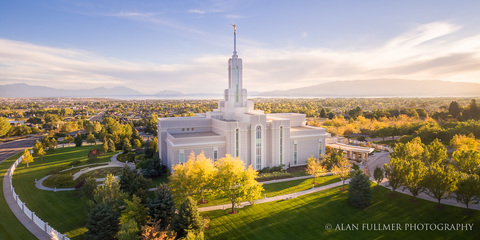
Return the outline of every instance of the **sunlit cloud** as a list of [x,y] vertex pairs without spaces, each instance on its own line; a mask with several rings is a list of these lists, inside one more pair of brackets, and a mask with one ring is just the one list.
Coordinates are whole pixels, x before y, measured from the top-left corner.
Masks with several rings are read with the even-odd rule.
[[189,12],[187,13],[205,14],[206,12],[207,11],[196,9],[191,9],[187,11]]
[[[462,38],[454,36],[462,27],[446,22],[437,22],[417,26],[413,29],[394,38],[375,48],[359,50],[350,50],[319,48],[270,49],[266,45],[244,43],[239,51],[243,61],[244,86],[250,91],[285,90],[333,81],[379,79],[439,80],[473,82],[480,83],[480,35],[469,36]],[[174,90],[186,93],[221,93],[227,86],[227,60],[231,54],[202,56],[174,64],[159,64],[152,62],[139,62],[105,57],[91,52],[75,49],[68,49],[49,47],[4,39],[0,39],[0,80],[2,84],[15,83],[23,83],[62,88],[90,88],[104,86],[126,86],[147,93],[153,93],[164,90]]]

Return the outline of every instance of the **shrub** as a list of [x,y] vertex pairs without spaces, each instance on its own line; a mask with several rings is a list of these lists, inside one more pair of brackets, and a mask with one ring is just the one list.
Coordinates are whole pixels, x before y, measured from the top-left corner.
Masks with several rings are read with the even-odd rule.
[[98,156],[102,156],[104,154],[102,150],[98,149],[94,149],[90,150],[88,154],[88,158],[96,157]]
[[260,181],[264,181],[278,179],[289,178],[294,177],[290,174],[292,173],[284,172],[273,172],[271,173],[263,173],[258,175],[256,179],[256,180]]
[[81,164],[81,161],[80,160],[76,160],[69,163],[71,164],[68,165],[72,166],[76,166]]
[[117,155],[117,160],[121,162],[127,162],[125,161],[132,162],[135,160],[135,153],[133,152],[129,152],[125,154],[121,154]]
[[51,187],[69,187],[75,185],[75,181],[73,179],[73,175],[72,177],[69,173],[65,173],[63,174],[54,174],[49,177],[43,182],[44,186]]

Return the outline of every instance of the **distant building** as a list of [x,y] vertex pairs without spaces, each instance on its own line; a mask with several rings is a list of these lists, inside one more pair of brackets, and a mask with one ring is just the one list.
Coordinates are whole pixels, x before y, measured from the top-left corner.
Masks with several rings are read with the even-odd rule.
[[305,165],[309,156],[322,157],[325,152],[325,139],[328,135],[324,128],[306,126],[306,114],[290,113],[266,114],[260,110],[254,110],[254,102],[247,100],[247,90],[243,89],[242,72],[242,59],[238,57],[236,50],[236,32],[234,32],[234,48],[233,55],[228,62],[228,72],[229,76],[228,87],[224,93],[224,100],[218,102],[218,108],[204,114],[197,114],[193,117],[158,118],[158,139],[160,159],[169,168],[186,161],[192,151],[197,155],[204,151],[206,157],[216,160],[228,154],[239,158],[249,165],[258,170],[263,168],[282,165],[286,167]]

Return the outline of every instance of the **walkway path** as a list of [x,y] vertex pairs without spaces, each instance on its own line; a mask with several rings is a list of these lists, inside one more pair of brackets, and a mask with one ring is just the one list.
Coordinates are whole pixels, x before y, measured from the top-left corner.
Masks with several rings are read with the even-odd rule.
[[[73,175],[73,180],[75,180],[81,175],[91,171],[103,168],[114,167],[123,167],[126,165],[131,169],[135,169],[135,165],[132,163],[124,163],[117,160],[117,155],[121,154],[119,153],[111,157],[110,162],[106,165],[99,166],[90,168],[87,168],[78,172]],[[62,191],[72,191],[76,189],[74,188],[54,188],[46,187],[43,185],[43,181],[51,175],[47,175],[35,183],[36,188],[47,191],[55,191],[53,192]],[[104,181],[101,179],[95,179],[98,181]],[[115,178],[118,180],[118,177]],[[155,189],[151,190],[152,191]]]
[[[449,205],[464,208],[466,208],[466,205],[459,203],[454,198],[451,198],[447,199],[443,199],[441,200],[441,204]],[[430,196],[423,192],[417,196],[417,198],[422,199],[433,202],[438,203],[438,201],[434,198]],[[403,188],[402,187],[394,191],[400,193],[412,196],[412,194],[407,190],[402,190]],[[386,188],[391,190],[388,179],[387,180],[379,184],[382,186]],[[470,209],[479,210],[480,210],[480,204],[470,204],[469,207]],[[372,182],[375,179],[371,179]]]
[[[341,186],[343,185],[342,181],[340,181],[335,183],[315,188],[294,193],[265,198],[259,200],[253,201],[257,204],[270,202],[295,198],[299,196],[305,195],[325,190]],[[219,210],[227,209],[231,208],[231,203],[227,204],[211,206],[198,208],[200,212],[204,212],[208,211]],[[251,205],[251,203],[247,201],[248,202],[243,202],[239,204],[239,208],[241,208],[245,206]],[[350,180],[349,179],[345,181],[345,184],[348,184]]]

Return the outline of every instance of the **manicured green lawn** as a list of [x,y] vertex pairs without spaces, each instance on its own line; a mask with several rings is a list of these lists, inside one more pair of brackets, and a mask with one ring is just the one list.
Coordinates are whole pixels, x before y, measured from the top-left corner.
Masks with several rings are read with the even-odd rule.
[[[80,160],[83,164],[87,164],[87,155],[89,151],[94,148],[98,148],[101,146],[85,146],[78,148],[74,147],[57,149],[52,153],[48,153],[43,157],[43,161],[36,159],[27,169],[24,164],[20,164],[15,171],[13,179],[13,185],[17,193],[26,204],[28,208],[35,212],[40,218],[48,222],[54,228],[62,233],[67,234],[68,237],[79,237],[86,231],[84,222],[87,215],[87,207],[85,201],[79,198],[76,191],[58,192],[52,192],[40,190],[35,187],[35,179],[40,179],[56,168],[69,166],[72,161]],[[104,156],[101,156],[97,162],[107,162],[114,153],[109,153]]]
[[114,176],[118,176],[121,172],[122,171],[122,167],[110,167],[106,168],[102,168],[87,172],[81,175],[81,178],[85,178],[89,177],[96,178],[104,178],[109,174],[113,174]]
[[0,189],[1,193],[0,202],[0,239],[16,240],[17,239],[27,240],[32,239],[36,239],[18,220],[15,216],[11,211],[3,195],[3,179],[8,168],[13,164],[14,160],[18,158],[22,154],[20,153],[15,155],[0,163]]
[[[210,228],[206,233],[206,239],[354,239],[477,239],[480,234],[480,212],[476,211],[472,214],[465,214],[465,209],[449,206],[437,207],[435,203],[423,200],[412,202],[410,196],[398,194],[392,198],[389,190],[382,188],[373,191],[372,206],[362,210],[351,207],[346,203],[347,193],[335,188],[287,200],[249,206],[240,209],[238,214],[233,215],[227,214],[227,210],[221,210],[204,213],[211,219]],[[325,230],[325,224],[330,224],[334,227],[343,223],[345,228],[347,224],[359,224],[359,228],[362,229],[362,223],[400,223],[403,230],[406,223],[474,223],[473,231],[397,231]]]
[[[266,194],[267,197],[270,197],[287,194],[311,189],[312,185],[313,178],[305,179],[295,180],[277,183],[267,184],[263,184],[263,188],[266,190],[261,194]],[[206,200],[210,201],[208,203],[199,205],[201,207],[231,203],[227,198],[216,196],[207,196]],[[316,182],[319,184],[314,187],[318,187],[334,183],[340,181],[339,177],[333,176],[327,176],[323,177],[316,178]]]

